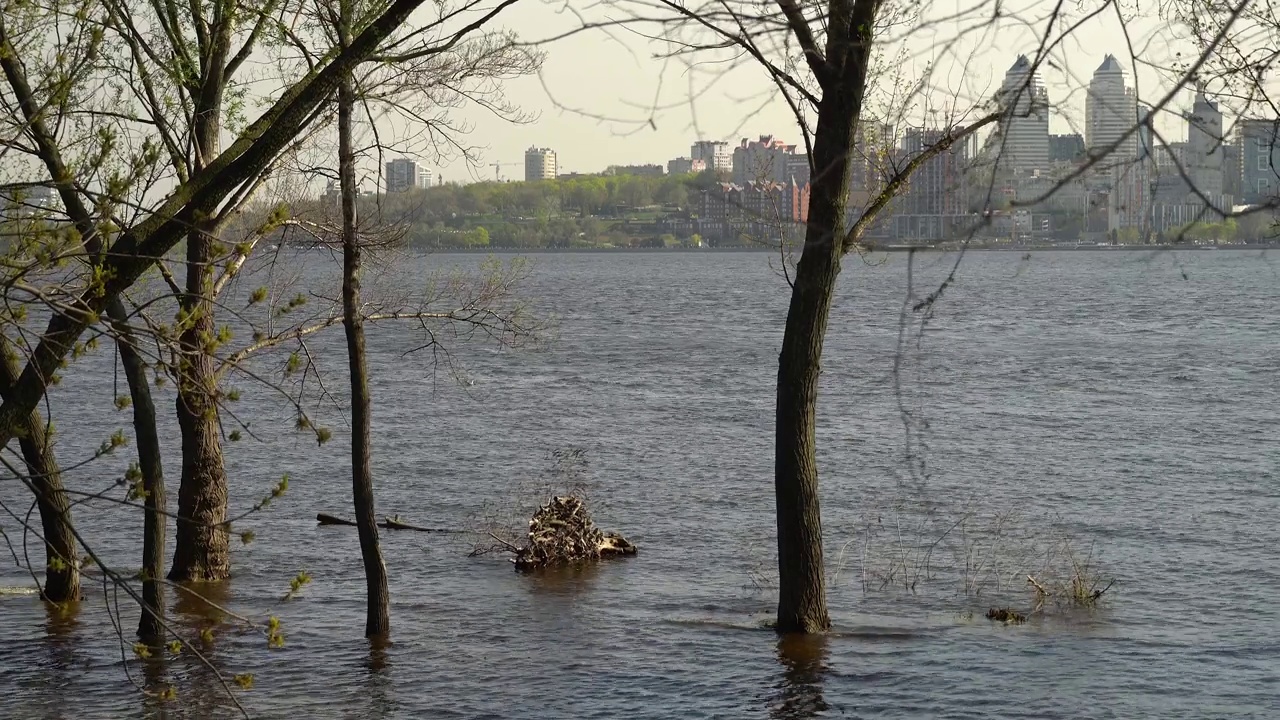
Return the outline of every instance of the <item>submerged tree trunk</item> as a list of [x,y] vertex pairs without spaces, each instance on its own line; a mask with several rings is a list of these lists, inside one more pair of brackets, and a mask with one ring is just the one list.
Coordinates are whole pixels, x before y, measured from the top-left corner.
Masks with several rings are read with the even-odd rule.
[[775,475],[779,561],[779,600],[777,626],[779,632],[817,633],[830,627],[826,598],[815,432],[816,408],[823,345],[842,255],[848,197],[848,165],[863,100],[871,37],[878,0],[838,0],[832,3],[833,31],[828,37],[828,75],[820,103],[812,153],[813,176],[804,248],[794,274],[793,288],[779,361],[776,414]]
[[[353,113],[356,99],[352,74],[346,73],[341,80],[338,93],[339,167],[341,190],[343,257],[344,261],[343,288],[344,325],[348,350],[352,413],[352,468],[354,508],[367,586],[366,637],[383,637],[389,632],[389,595],[387,574],[380,547],[376,518],[370,455],[371,433],[371,410],[359,282],[361,256],[356,224],[355,161],[352,134]],[[339,33],[344,48],[351,40],[351,0],[341,0]]]
[[108,303],[108,314],[115,332],[117,345],[130,391],[136,445],[145,498],[142,577],[143,606],[138,629],[138,636],[153,646],[163,643],[165,632],[163,627],[164,607],[162,583],[166,527],[166,500],[160,446],[156,424],[156,413],[146,373],[146,363],[139,353],[136,338],[127,324],[128,314],[118,297]]
[[[42,593],[43,599],[57,603],[78,600],[80,596],[80,578],[77,542],[73,530],[69,499],[61,480],[60,469],[55,458],[45,423],[39,412],[32,410],[20,428],[20,447],[30,478],[31,488],[35,494],[45,543],[46,575]],[[0,337],[0,394],[7,401],[20,376],[20,366],[7,337]]]
[[226,527],[228,494],[223,458],[217,402],[217,386],[212,357],[206,352],[205,345],[214,334],[213,305],[210,297],[213,238],[198,229],[187,237],[188,280],[181,305],[188,324],[180,336],[176,412],[182,439],[182,467],[173,562],[169,575],[170,580],[213,581],[227,578],[230,574],[228,531]]

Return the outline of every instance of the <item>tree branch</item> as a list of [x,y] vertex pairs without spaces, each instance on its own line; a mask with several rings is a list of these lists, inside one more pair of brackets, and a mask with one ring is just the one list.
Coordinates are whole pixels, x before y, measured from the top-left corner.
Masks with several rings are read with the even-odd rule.
[[956,143],[968,137],[981,128],[999,120],[1002,115],[1001,111],[995,111],[959,130],[952,129],[939,141],[928,147],[912,158],[890,178],[886,185],[852,226],[842,241],[841,254],[847,253],[859,245],[861,236],[873,224],[884,209],[907,183],[913,173],[924,164],[938,155],[948,150]]
[[789,27],[795,36],[803,51],[810,68],[821,86],[825,89],[829,80],[830,68],[818,47],[810,27],[801,10],[794,0],[777,0],[777,4],[785,16]]

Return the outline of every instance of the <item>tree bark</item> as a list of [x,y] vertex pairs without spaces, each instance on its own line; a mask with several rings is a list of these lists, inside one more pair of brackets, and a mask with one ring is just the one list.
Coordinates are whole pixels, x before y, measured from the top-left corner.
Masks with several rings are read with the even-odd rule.
[[203,345],[214,333],[213,309],[210,294],[213,238],[198,229],[187,236],[187,290],[180,301],[187,325],[179,337],[178,384],[176,411],[182,442],[182,464],[173,562],[168,576],[170,580],[210,581],[229,577],[229,540],[226,526],[228,494],[219,431],[216,381],[212,359]]
[[217,400],[217,384],[212,357],[205,351],[205,343],[214,336],[213,305],[210,295],[213,238],[198,230],[189,235],[187,252],[188,272],[186,291],[181,303],[188,325],[179,337],[178,384],[176,411],[182,439],[182,465],[173,563],[168,576],[170,580],[211,581],[227,578],[230,574],[228,530],[226,526],[228,493],[224,468]]
[[160,444],[156,424],[156,412],[146,372],[146,364],[139,352],[136,338],[128,325],[128,313],[119,298],[114,298],[108,305],[108,314],[116,335],[116,342],[129,387],[132,403],[134,431],[143,488],[145,495],[142,578],[143,606],[139,622],[138,636],[153,647],[163,644],[165,635],[163,621],[165,612],[163,586],[160,580],[163,575],[166,526],[166,500]]
[[[361,257],[356,220],[355,156],[353,147],[352,126],[356,98],[352,74],[348,72],[341,78],[338,91],[339,169],[341,191],[343,255],[344,260],[343,291],[344,325],[348,350],[352,414],[352,472],[354,509],[366,578],[367,596],[366,637],[385,637],[389,631],[389,594],[387,573],[381,552],[376,521],[371,462],[371,408],[359,283]],[[351,42],[352,0],[340,0],[340,40],[344,48]]]
[[[77,543],[73,530],[69,499],[61,480],[60,468],[57,463],[44,420],[38,411],[32,410],[20,428],[20,447],[30,478],[31,488],[35,494],[44,538],[46,562],[46,578],[41,592],[43,599],[56,603],[80,600],[80,576]],[[20,366],[7,337],[0,337],[0,392],[7,402],[19,378]]]
[[785,633],[815,633],[829,628],[823,560],[823,547],[815,434],[816,408],[822,353],[831,305],[841,264],[848,197],[848,163],[862,106],[873,23],[879,0],[833,0],[831,25],[840,27],[828,35],[827,59],[834,74],[827,80],[819,107],[812,152],[814,173],[804,247],[794,275],[792,294],[779,358],[775,437],[775,483],[779,561],[779,597],[777,631]]

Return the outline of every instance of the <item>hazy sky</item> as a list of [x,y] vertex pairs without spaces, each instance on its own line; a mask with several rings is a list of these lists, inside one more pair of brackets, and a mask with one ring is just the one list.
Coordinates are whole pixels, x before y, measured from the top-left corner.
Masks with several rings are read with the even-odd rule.
[[[789,142],[800,142],[795,120],[781,100],[768,98],[768,76],[750,64],[726,72],[723,65],[705,64],[691,69],[687,61],[658,58],[668,46],[616,28],[610,33],[590,31],[545,45],[547,56],[540,76],[507,82],[507,96],[537,118],[525,125],[512,125],[474,107],[456,113],[473,127],[469,142],[483,148],[482,167],[469,170],[463,162],[421,158],[448,180],[494,179],[493,162],[501,162],[503,179],[523,179],[523,151],[532,145],[555,149],[561,172],[595,172],[613,164],[659,163],[687,154],[695,138],[737,141],[743,137],[771,133]],[[968,107],[991,94],[1019,53],[1032,53],[1052,3],[1027,0],[1004,4],[1004,19],[994,24],[987,22],[990,11],[963,0],[939,0],[931,5],[925,22],[893,32],[894,41],[908,54],[899,67],[906,78],[916,80],[932,67],[933,104]],[[1054,52],[1042,73],[1055,108],[1050,132],[1082,132],[1084,90],[1094,70],[1110,52],[1134,73],[1124,32],[1126,26],[1138,57],[1137,80],[1141,98],[1154,99],[1168,89],[1159,72],[1143,64],[1164,65],[1176,51],[1192,52],[1168,26],[1131,8],[1123,25],[1112,8],[1092,20]],[[543,39],[575,26],[580,20],[561,3],[525,0],[503,15],[503,24],[527,40]],[[623,5],[611,4],[606,9],[587,8],[588,17],[624,17]],[[1186,132],[1170,117],[1160,130],[1178,139]],[[1175,108],[1190,107],[1191,93],[1180,95]],[[958,14],[966,16],[957,21],[929,22]],[[885,88],[893,79],[881,76],[875,82]]]

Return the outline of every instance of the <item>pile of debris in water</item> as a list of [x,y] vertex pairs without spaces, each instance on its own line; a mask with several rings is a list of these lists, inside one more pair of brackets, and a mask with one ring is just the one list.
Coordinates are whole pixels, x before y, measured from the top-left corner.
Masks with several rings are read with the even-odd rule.
[[522,547],[512,548],[515,555],[513,561],[517,570],[529,570],[550,566],[611,557],[636,554],[637,547],[619,534],[603,532],[594,525],[582,499],[574,495],[554,497],[535,512],[530,521],[526,544]]

